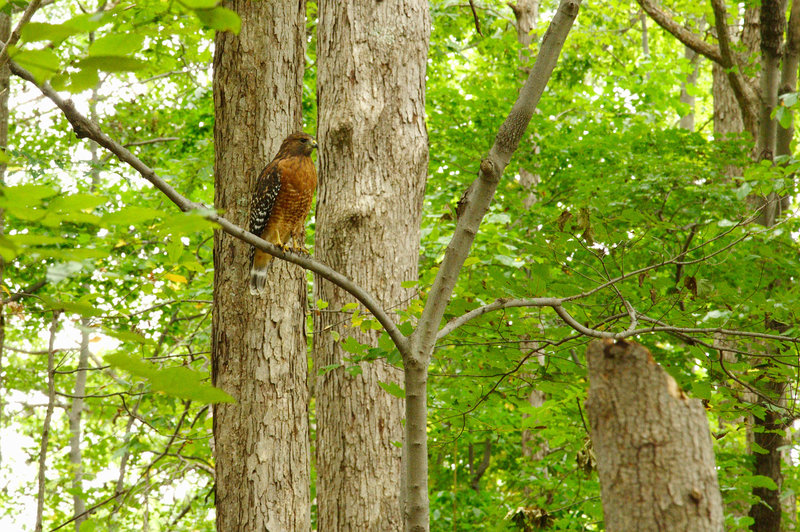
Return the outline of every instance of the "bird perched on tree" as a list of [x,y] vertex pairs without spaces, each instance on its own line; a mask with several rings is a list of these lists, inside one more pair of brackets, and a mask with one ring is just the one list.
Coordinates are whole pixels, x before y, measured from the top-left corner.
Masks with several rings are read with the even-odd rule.
[[[293,133],[283,141],[277,154],[259,175],[251,202],[250,215],[250,232],[286,250],[291,238],[294,250],[304,251],[304,223],[309,212],[317,182],[316,170],[310,155],[317,144],[312,136],[305,133]],[[264,294],[266,283],[266,275],[273,256],[255,248],[251,248],[250,257],[250,292],[254,295]]]

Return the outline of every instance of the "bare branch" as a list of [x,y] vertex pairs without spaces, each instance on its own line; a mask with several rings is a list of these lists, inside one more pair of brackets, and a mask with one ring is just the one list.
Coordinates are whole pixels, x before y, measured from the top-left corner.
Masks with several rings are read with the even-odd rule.
[[314,272],[345,290],[352,295],[367,308],[385,329],[401,353],[407,352],[407,340],[390,317],[372,295],[348,278],[324,264],[309,257],[286,251],[265,241],[213,212],[206,206],[191,201],[182,195],[160,177],[147,165],[127,149],[104,133],[97,124],[81,114],[70,100],[65,100],[46,83],[38,83],[28,71],[11,61],[10,66],[11,72],[37,86],[42,93],[59,107],[72,126],[78,138],[89,138],[113,153],[120,161],[129,165],[154,186],[163,193],[184,212],[197,211],[210,221],[216,223],[227,233],[251,245],[276,257],[298,265],[303,268]]
[[717,63],[722,64],[722,56],[719,48],[706,42],[700,37],[679,24],[652,0],[637,0],[642,9],[660,26],[675,37],[687,47]]
[[28,23],[33,15],[40,6],[41,0],[33,0],[26,8],[12,33],[0,52],[0,68],[9,60],[9,48],[15,44],[20,38],[22,28]]

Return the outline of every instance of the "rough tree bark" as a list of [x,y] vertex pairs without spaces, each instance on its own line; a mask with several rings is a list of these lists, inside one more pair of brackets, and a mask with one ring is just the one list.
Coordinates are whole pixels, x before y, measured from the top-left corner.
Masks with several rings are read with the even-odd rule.
[[600,481],[606,529],[617,531],[722,531],[724,522],[711,438],[705,411],[701,401],[687,398],[672,377],[656,364],[648,350],[634,342],[604,340],[592,342],[586,351],[590,386],[586,403]]
[[[214,405],[217,528],[221,531],[244,530],[306,530],[310,528],[308,397],[305,322],[306,293],[305,274],[300,268],[279,260],[272,264],[266,294],[262,297],[251,297],[248,288],[248,245],[219,230],[215,232],[214,253],[215,272],[212,353],[213,383],[235,397],[237,403]],[[215,207],[234,223],[246,227],[252,183],[288,133],[301,129],[301,100],[305,45],[305,2],[257,2],[234,0],[222,4],[238,13],[242,22],[239,36],[225,31],[216,35],[213,84],[215,109]]]
[[[753,417],[753,442],[766,452],[752,452],[754,460],[754,473],[772,479],[776,486],[774,490],[767,487],[753,487],[753,493],[762,501],[752,505],[749,514],[754,520],[751,530],[759,532],[781,532],[782,509],[780,495],[782,486],[781,455],[784,443],[783,432],[786,428],[783,420],[784,414],[769,408],[767,402],[759,399],[759,403],[766,407],[763,418]],[[772,112],[777,105],[780,80],[781,46],[786,25],[785,10],[785,0],[762,0],[760,16],[762,72],[760,78],[761,98],[759,132],[756,140],[755,157],[757,161],[767,160],[774,161],[778,130],[777,121],[771,118]],[[773,192],[766,198],[760,198],[764,207],[760,222],[767,227],[774,226],[779,210],[780,198]],[[782,380],[771,380],[768,376],[762,390],[780,405],[787,383]],[[763,361],[752,360],[753,365],[764,363],[769,366],[775,363],[766,352],[767,358]]]
[[[416,280],[423,195],[427,176],[428,146],[425,119],[425,76],[430,27],[427,0],[406,0],[378,3],[364,0],[323,0],[319,2],[318,45],[318,131],[320,167],[315,236],[315,257],[370,291],[386,309],[404,308],[415,291],[402,287],[401,282]],[[325,531],[396,530],[402,528],[400,483],[385,480],[401,478],[401,454],[403,401],[382,390],[378,383],[400,383],[402,371],[382,361],[360,364],[362,373],[354,376],[341,367],[315,377],[317,428],[316,444],[318,528]],[[350,356],[336,339],[351,336],[363,344],[377,346],[380,331],[363,331],[350,325],[347,313],[334,312],[355,299],[335,284],[315,276],[315,298],[328,302],[328,308],[314,315],[314,367],[319,368],[342,363]]]

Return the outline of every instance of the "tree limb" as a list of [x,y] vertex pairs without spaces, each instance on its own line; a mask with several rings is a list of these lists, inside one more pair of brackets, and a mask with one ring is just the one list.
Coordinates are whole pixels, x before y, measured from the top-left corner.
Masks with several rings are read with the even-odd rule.
[[712,0],[712,8],[713,8],[721,58],[718,62],[725,70],[737,101],[741,110],[745,127],[749,131],[755,131],[755,125],[758,121],[759,98],[744,78],[739,69],[739,65],[732,49],[727,23],[727,9],[723,0]]
[[35,85],[48,98],[59,107],[72,126],[78,138],[89,138],[113,153],[120,161],[129,165],[154,186],[163,193],[184,212],[196,211],[208,220],[217,224],[227,233],[251,245],[276,257],[298,265],[305,269],[310,270],[337,285],[351,294],[368,309],[385,329],[401,353],[407,352],[407,340],[388,314],[371,294],[345,276],[313,258],[282,250],[220,216],[204,205],[191,201],[182,195],[131,152],[102,131],[98,124],[90,120],[78,111],[71,100],[65,100],[46,83],[40,83],[35,80],[32,74],[10,60],[10,70],[17,76]]
[[488,209],[501,177],[524,133],[555,66],[568,34],[578,13],[581,0],[562,0],[543,39],[537,59],[508,116],[498,131],[495,141],[486,158],[481,162],[478,177],[471,186],[466,198],[463,213],[459,218],[453,235],[430,291],[417,329],[411,336],[412,350],[416,358],[405,361],[420,367],[427,367],[427,359],[432,351],[441,320],[481,222]]
[[671,34],[686,46],[698,53],[717,63],[722,64],[722,56],[719,48],[706,42],[700,37],[679,24],[668,14],[651,0],[636,0],[642,8],[658,25]]

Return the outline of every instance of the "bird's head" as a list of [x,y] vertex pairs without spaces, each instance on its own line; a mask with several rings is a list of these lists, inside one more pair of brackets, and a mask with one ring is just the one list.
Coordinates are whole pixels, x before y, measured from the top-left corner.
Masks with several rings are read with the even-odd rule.
[[286,156],[293,156],[302,155],[309,156],[316,147],[318,146],[315,140],[311,135],[302,132],[298,133],[294,133],[285,138],[279,151]]

